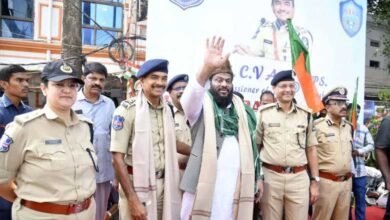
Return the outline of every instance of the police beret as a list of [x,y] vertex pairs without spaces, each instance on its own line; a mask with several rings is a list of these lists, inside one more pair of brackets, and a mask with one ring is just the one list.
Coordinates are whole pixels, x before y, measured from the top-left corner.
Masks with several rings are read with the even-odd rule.
[[178,82],[188,82],[189,78],[190,77],[186,74],[180,74],[175,76],[168,82],[167,87],[167,91],[170,91],[175,83]]
[[164,59],[152,59],[147,61],[141,66],[141,67],[139,71],[137,72],[136,77],[139,78],[145,76],[150,73],[153,72],[158,71],[166,73],[168,73],[168,61]]
[[47,63],[44,68],[41,75],[41,79],[43,80],[47,80],[56,82],[61,81],[67,79],[72,79],[76,80],[76,81],[81,84],[85,84],[84,83],[76,74],[76,72],[72,66],[68,64],[61,60],[57,61],[55,61]]
[[292,70],[283,70],[285,71],[281,71],[276,74],[273,78],[271,82],[272,87],[273,86],[275,86],[281,81],[294,81],[294,79],[292,75]]
[[348,91],[347,90],[345,87],[337,87],[332,89],[325,94],[322,99],[323,103],[325,104],[330,100],[348,100],[347,95]]

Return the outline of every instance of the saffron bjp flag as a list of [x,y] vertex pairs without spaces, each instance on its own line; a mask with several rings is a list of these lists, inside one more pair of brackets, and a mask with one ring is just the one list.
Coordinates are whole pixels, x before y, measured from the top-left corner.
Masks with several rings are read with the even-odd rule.
[[293,69],[298,79],[302,89],[304,97],[308,107],[312,109],[314,113],[321,111],[324,107],[319,94],[315,85],[312,79],[310,68],[310,59],[308,51],[299,37],[292,24],[291,19],[288,19],[287,24],[288,22],[288,27],[290,42],[292,63]]
[[352,107],[349,114],[349,120],[352,124],[354,129],[355,130],[357,126],[357,99],[358,87],[359,77],[357,77],[356,81],[356,85],[355,89],[354,94],[352,105]]

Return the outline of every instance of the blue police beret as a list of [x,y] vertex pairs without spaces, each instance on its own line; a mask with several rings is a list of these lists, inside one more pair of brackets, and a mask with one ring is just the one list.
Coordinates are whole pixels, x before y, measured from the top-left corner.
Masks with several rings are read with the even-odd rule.
[[167,87],[167,91],[170,91],[172,88],[173,84],[175,84],[177,82],[188,82],[189,78],[190,77],[186,74],[181,74],[174,76],[168,83]]
[[339,86],[332,89],[325,94],[322,99],[323,103],[325,104],[330,100],[348,100],[347,95],[348,93],[347,88]]
[[153,72],[158,71],[166,73],[168,73],[168,61],[164,59],[152,59],[147,61],[141,66],[141,67],[139,71],[137,72],[136,77],[139,78],[145,76],[150,73]]
[[275,86],[281,81],[294,81],[292,70],[283,70],[285,71],[281,71],[276,74],[273,78],[271,82],[272,87],[273,86]]
[[44,68],[41,75],[41,79],[43,80],[47,80],[57,82],[67,79],[73,79],[77,81],[79,83],[83,85],[85,83],[77,76],[76,72],[72,66],[61,60],[57,61],[55,61],[47,63]]

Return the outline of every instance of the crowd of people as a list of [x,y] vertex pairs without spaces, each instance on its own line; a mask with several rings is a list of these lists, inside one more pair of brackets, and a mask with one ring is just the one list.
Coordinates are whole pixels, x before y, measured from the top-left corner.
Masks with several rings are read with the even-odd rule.
[[[28,77],[24,68],[16,65],[4,67],[0,72],[0,84],[4,91],[0,104],[0,219],[104,219],[112,187],[119,191],[119,219],[147,220],[162,219],[166,220],[187,219],[246,220],[254,219],[277,220],[307,220],[309,215],[318,220],[351,218],[350,210],[352,191],[355,199],[355,215],[358,220],[365,219],[366,170],[364,162],[365,156],[376,148],[378,164],[383,174],[387,189],[390,189],[390,169],[388,149],[390,145],[390,116],[383,119],[375,143],[367,128],[361,123],[355,129],[347,119],[348,112],[354,110],[348,102],[347,89],[341,85],[332,89],[321,98],[325,107],[320,118],[314,119],[312,111],[295,101],[295,81],[292,70],[279,71],[273,78],[271,84],[273,91],[264,91],[260,97],[261,106],[256,113],[244,103],[242,95],[233,91],[234,74],[229,61],[229,54],[223,54],[224,38],[207,39],[203,63],[198,72],[192,76],[185,74],[177,74],[168,81],[168,61],[163,59],[148,59],[136,74],[138,80],[135,86],[136,96],[123,101],[116,109],[112,100],[102,94],[108,73],[103,64],[94,62],[86,64],[80,79],[72,66],[63,61],[50,62],[44,67],[41,77],[41,90],[46,98],[46,105],[41,109],[34,110],[22,101],[28,94]],[[164,92],[169,92],[170,102],[163,100]],[[390,219],[390,203],[384,219]]]

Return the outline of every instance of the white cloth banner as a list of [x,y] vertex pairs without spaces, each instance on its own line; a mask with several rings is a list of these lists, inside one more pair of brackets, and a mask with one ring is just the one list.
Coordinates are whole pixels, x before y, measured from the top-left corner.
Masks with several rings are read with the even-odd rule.
[[[321,96],[329,90],[337,86],[344,86],[348,88],[348,97],[352,99],[355,88],[356,77],[359,77],[358,103],[363,106],[364,92],[365,51],[367,0],[334,0],[330,1],[316,0],[305,1],[301,0],[290,1],[281,0],[149,0],[147,38],[147,59],[156,58],[164,58],[169,60],[169,78],[181,73],[187,73],[193,81],[202,61],[206,37],[221,36],[226,39],[225,52],[232,52],[230,60],[235,74],[234,82],[234,90],[242,93],[250,106],[256,108],[262,90],[273,90],[269,83],[278,71],[292,68],[290,48],[287,29],[282,20],[287,16],[292,17],[293,24],[302,41],[308,48],[310,53],[311,73],[316,86]],[[298,103],[305,105],[300,83],[296,83]]]

